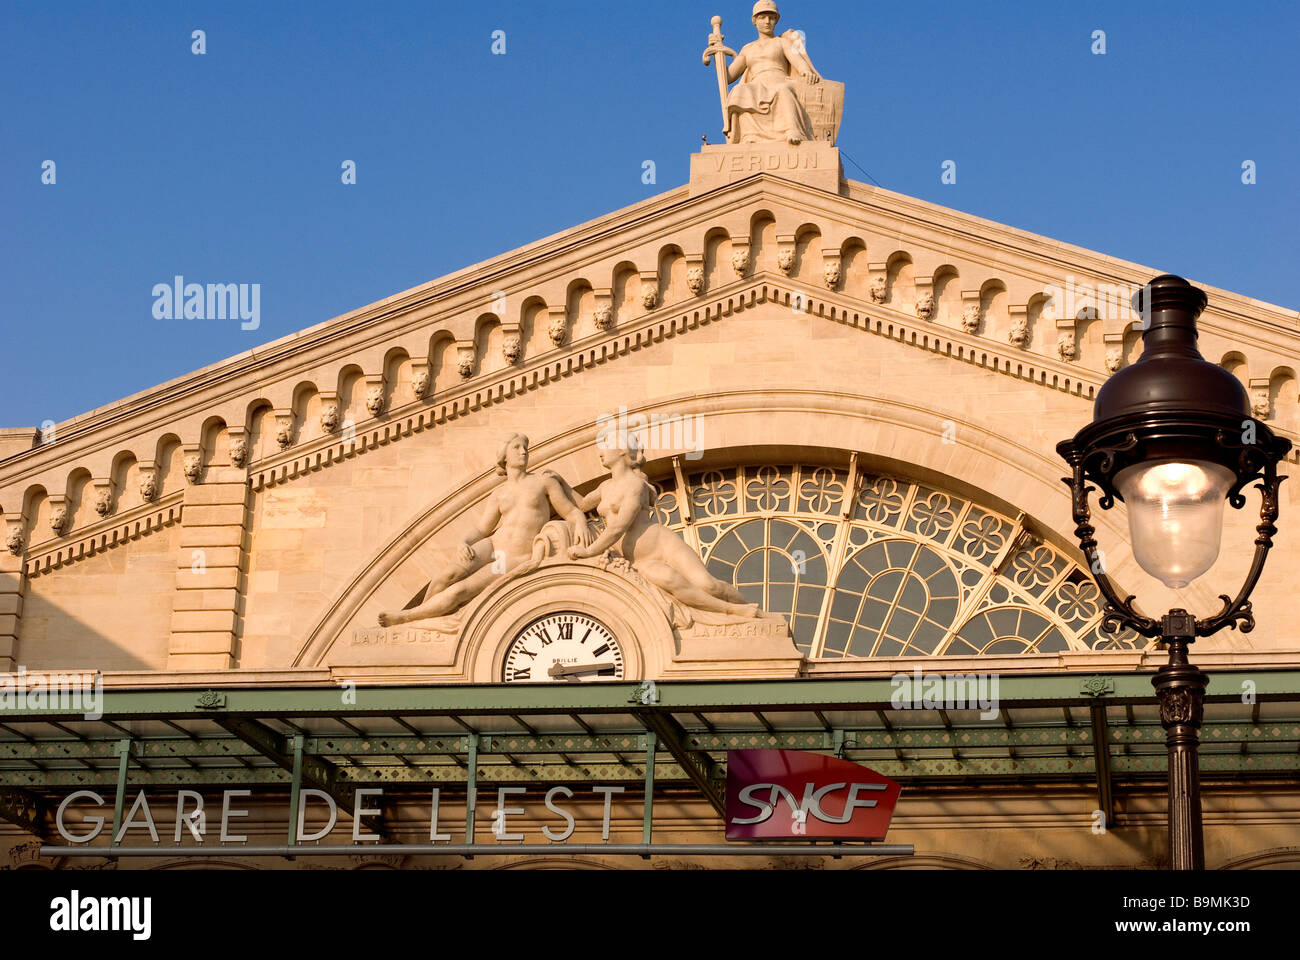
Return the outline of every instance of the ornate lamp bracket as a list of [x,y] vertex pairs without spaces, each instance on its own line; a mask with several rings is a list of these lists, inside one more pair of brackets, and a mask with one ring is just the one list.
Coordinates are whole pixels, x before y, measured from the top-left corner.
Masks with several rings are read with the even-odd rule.
[[[1257,535],[1252,563],[1243,585],[1234,599],[1222,593],[1223,608],[1218,614],[1195,621],[1196,636],[1208,636],[1225,627],[1248,633],[1255,627],[1252,604],[1249,597],[1262,573],[1267,556],[1273,544],[1272,537],[1278,532],[1275,525],[1279,511],[1279,487],[1286,477],[1278,474],[1275,459],[1270,458],[1265,461],[1261,472],[1238,483],[1229,499],[1233,507],[1239,509],[1244,505],[1246,499],[1237,492],[1251,479],[1261,480],[1255,485],[1261,494],[1260,522],[1257,526]],[[1243,464],[1249,451],[1243,450]]]
[[[1126,626],[1145,637],[1161,636],[1161,627],[1159,622],[1138,612],[1133,606],[1134,596],[1121,597],[1106,573],[1098,550],[1094,527],[1091,523],[1089,496],[1096,488],[1089,484],[1084,465],[1084,457],[1073,453],[1069,458],[1073,468],[1073,476],[1061,479],[1072,490],[1073,518],[1076,524],[1075,534],[1078,539],[1086,562],[1105,600],[1100,629],[1113,635]],[[1105,492],[1098,500],[1103,510],[1113,505],[1113,495]],[[1113,451],[1098,451],[1113,463]]]

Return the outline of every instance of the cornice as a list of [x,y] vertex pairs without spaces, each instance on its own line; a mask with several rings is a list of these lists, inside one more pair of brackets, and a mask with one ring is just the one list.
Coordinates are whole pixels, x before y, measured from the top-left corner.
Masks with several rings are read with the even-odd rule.
[[655,312],[610,334],[594,335],[576,343],[564,356],[539,359],[519,369],[484,376],[479,381],[430,399],[415,400],[393,410],[391,415],[358,425],[355,440],[343,441],[334,436],[324,437],[250,464],[249,475],[254,491],[283,483],[439,425],[485,407],[528,392],[661,341],[767,302],[789,307],[796,297],[802,298],[807,314],[850,326],[910,346],[1057,391],[1091,399],[1105,378],[1070,364],[1010,349],[994,349],[987,340],[924,322],[888,306],[871,304],[870,311],[852,298],[761,272],[720,289],[715,296],[697,300],[684,312],[678,304]]
[[[1052,268],[1069,268],[1096,280],[1140,284],[1150,277],[1149,269],[886,190],[849,181],[847,198],[763,173],[696,197],[688,197],[686,186],[672,190],[252,350],[56,426],[59,442],[18,452],[0,464],[1,486],[17,484],[43,470],[71,464],[94,449],[128,442],[131,437],[239,397],[253,397],[270,372],[283,365],[324,364],[409,331],[413,324],[463,322],[471,303],[482,305],[482,288],[524,271],[531,274],[518,291],[579,272],[583,263],[610,259],[622,250],[765,202],[783,203],[817,217],[831,218],[849,229],[866,219],[869,232],[896,236],[900,245],[950,250],[964,259],[1046,285],[1062,279]],[[1292,313],[1213,288],[1213,307],[1203,326],[1238,343],[1300,357],[1300,333],[1284,325]],[[1058,364],[1050,358],[1021,352],[1006,362],[1097,386],[1101,380],[1073,365]],[[518,381],[519,370],[479,376],[452,393],[490,397],[496,381]],[[969,340],[976,352],[993,355],[1009,353],[987,339],[935,327],[939,339],[959,343]],[[545,368],[584,364],[578,353],[591,348],[585,339],[564,349],[568,360],[549,350],[541,364]],[[897,316],[911,328],[921,329],[926,323]],[[343,444],[325,438],[320,446],[342,450]],[[383,443],[383,425],[366,429]],[[890,308],[870,306],[871,313],[889,317]],[[654,325],[662,310],[643,318],[645,325]]]
[[[405,319],[414,311],[437,305],[456,295],[550,258],[567,249],[584,246],[609,236],[626,238],[626,231],[653,220],[687,194],[685,185],[557,233],[514,250],[277,339],[55,425],[61,444],[80,438],[88,431],[101,430],[122,420],[168,404],[178,396],[242,377],[256,384],[258,374],[287,356],[300,356],[302,351],[322,348],[354,334],[368,335],[371,341],[383,337],[374,328],[394,319]],[[35,447],[13,455],[5,461],[6,467],[49,448]],[[336,352],[352,352],[365,343],[349,343]],[[248,386],[241,384],[234,394],[247,392]]]
[[32,578],[71,562],[92,556],[114,547],[150,534],[181,520],[183,508],[183,493],[179,490],[155,502],[137,506],[119,515],[93,524],[71,536],[57,538],[37,544],[24,555],[24,569],[27,577]]
[[[1059,265],[1079,267],[1081,271],[1099,278],[1144,283],[1159,270],[1013,227],[927,201],[855,181],[848,181],[850,198],[868,207],[896,215],[914,224],[944,228],[935,218],[953,221],[946,227],[982,243],[993,243],[1021,253],[1029,253]],[[1262,324],[1294,341],[1300,340],[1300,312],[1188,278],[1190,282],[1207,290],[1211,306],[1207,312],[1253,324]]]

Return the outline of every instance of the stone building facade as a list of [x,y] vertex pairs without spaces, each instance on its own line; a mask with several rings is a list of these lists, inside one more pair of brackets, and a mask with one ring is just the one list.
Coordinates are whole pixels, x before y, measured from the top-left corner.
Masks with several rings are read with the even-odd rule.
[[[478,755],[480,842],[490,840],[497,782],[569,783],[582,813],[574,840],[601,843],[601,809],[581,785],[604,777],[629,780],[612,804],[612,837],[643,836],[635,714],[597,703],[585,715],[582,691],[604,683],[636,707],[656,703],[698,704],[673,715],[686,746],[723,765],[697,738],[718,733],[753,745],[808,743],[886,771],[905,785],[888,841],[915,845],[916,856],[797,862],[818,868],[1148,866],[1161,864],[1164,820],[1162,743],[1152,697],[1141,691],[1163,654],[1135,636],[1100,630],[1101,605],[1073,540],[1065,471],[1053,448],[1091,417],[1091,401],[1107,376],[1132,361],[1142,345],[1127,298],[1157,271],[843,178],[831,141],[707,146],[693,161],[690,183],[55,426],[51,436],[29,427],[0,434],[0,671],[101,676],[105,718],[14,712],[5,720],[0,845],[14,866],[112,866],[116,861],[40,855],[36,833],[62,844],[52,825],[57,806],[79,784],[111,805],[126,740],[128,809],[138,785],[166,842],[181,787],[210,795],[247,782],[250,843],[283,842],[288,769],[295,735],[329,765],[320,782],[343,799],[367,758],[346,757],[325,741],[374,752],[383,737],[442,738],[437,769],[464,771],[468,730],[489,740]],[[1284,484],[1279,545],[1255,594],[1257,629],[1197,643],[1195,661],[1211,674],[1205,767],[1207,862],[1211,867],[1300,865],[1300,642],[1292,606],[1298,488]],[[1249,387],[1257,417],[1294,439],[1300,426],[1300,324],[1295,312],[1210,287],[1199,348]],[[1215,568],[1184,592],[1151,581],[1131,560],[1122,505],[1097,519],[1109,572],[1150,611],[1176,604],[1205,612],[1241,581],[1253,546],[1253,505],[1229,515]],[[591,673],[521,676],[517,650],[529,627],[547,617],[584,616],[614,637],[614,649]],[[468,575],[460,545],[518,517],[522,497],[511,483],[557,476],[561,503],[526,530],[528,560],[493,548],[479,590],[448,613],[434,602]],[[467,810],[464,777],[410,773],[422,763],[410,742],[375,768],[406,772],[383,804],[391,839],[427,839],[430,785],[443,783],[442,823],[461,822]],[[992,721],[959,711],[891,711],[890,677],[924,673],[997,675],[1006,693]],[[655,842],[720,842],[721,819],[680,757],[665,756],[653,818]],[[628,544],[587,556],[563,510],[585,501],[589,543],[610,528],[594,504],[612,503],[619,475],[646,485],[642,509],[663,553],[630,559]],[[346,865],[481,869],[534,866],[703,866],[730,860],[617,860],[590,851],[476,858],[355,856]],[[628,735],[622,750],[582,759],[509,753],[508,737]],[[217,860],[170,852],[122,866],[286,866],[226,844]],[[506,441],[526,436],[526,465],[503,478]],[[530,844],[548,813],[535,796],[519,820]],[[164,756],[179,741],[236,744],[229,764],[212,748]],[[844,703],[835,684],[873,684],[875,702]],[[637,702],[643,680],[663,699]]]

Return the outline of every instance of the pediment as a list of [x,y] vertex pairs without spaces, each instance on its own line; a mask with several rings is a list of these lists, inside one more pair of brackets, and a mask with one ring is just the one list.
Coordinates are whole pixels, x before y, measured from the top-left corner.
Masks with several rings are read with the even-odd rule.
[[[891,343],[890,349],[921,350],[996,372],[1030,388],[1090,398],[1115,366],[1132,360],[1140,337],[1117,301],[1156,272],[868,185],[848,182],[840,195],[763,173],[694,197],[681,187],[54,427],[53,441],[0,460],[0,507],[12,527],[21,525],[31,571],[160,528],[159,512],[180,503],[186,486],[216,477],[249,476],[255,490],[319,469],[608,363],[631,362],[642,348],[774,303]],[[1293,436],[1299,419],[1295,383],[1300,347],[1294,313],[1211,288],[1200,343],[1206,356],[1232,367],[1251,388],[1258,410],[1278,432]],[[53,537],[35,526],[63,508],[69,519]]]

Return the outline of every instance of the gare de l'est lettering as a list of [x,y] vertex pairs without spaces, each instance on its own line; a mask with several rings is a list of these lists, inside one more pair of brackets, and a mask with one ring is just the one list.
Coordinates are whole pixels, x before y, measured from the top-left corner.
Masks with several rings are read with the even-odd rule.
[[[0,671],[13,688],[0,711],[0,863],[23,869],[209,867],[652,868],[818,865],[825,869],[1299,867],[1300,646],[1289,611],[1300,555],[1271,545],[1289,536],[1286,489],[1300,413],[1300,334],[1292,311],[847,178],[836,137],[870,110],[833,79],[832,21],[763,0],[700,29],[697,77],[697,113],[721,125],[690,159],[689,182],[197,371],[59,425],[0,430]],[[93,710],[55,694],[70,679],[96,694]]]

